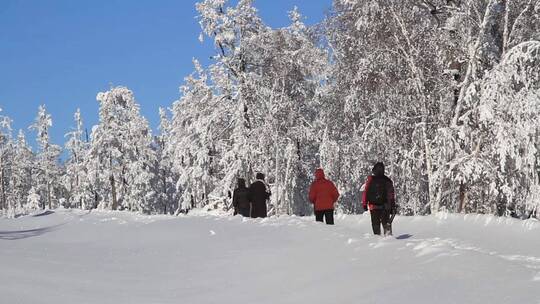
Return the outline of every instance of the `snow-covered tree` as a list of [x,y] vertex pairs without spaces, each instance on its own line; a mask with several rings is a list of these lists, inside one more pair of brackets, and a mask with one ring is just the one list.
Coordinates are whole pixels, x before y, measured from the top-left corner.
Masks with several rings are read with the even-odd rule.
[[28,197],[30,190],[35,183],[32,179],[32,175],[34,168],[34,155],[26,140],[25,135],[22,130],[19,130],[16,143],[15,142],[11,183],[11,207],[15,212],[16,214],[21,213],[25,213],[35,209],[34,207],[40,208],[38,206],[31,206],[27,205]]
[[216,47],[211,63],[204,67],[194,58],[194,72],[185,78],[179,99],[170,108],[171,119],[165,109],[160,109],[160,134],[154,137],[130,90],[121,86],[99,94],[99,124],[92,129],[90,143],[82,139],[83,128],[79,110],[75,115],[76,128],[67,134],[65,170],[57,161],[61,150],[49,141],[50,116],[41,106],[33,129],[37,131],[38,151],[33,155],[21,132],[15,143],[11,137],[10,120],[0,115],[0,208],[23,213],[37,203],[53,207],[65,200],[65,206],[168,213],[185,211],[192,208],[230,208],[231,194],[238,177],[251,182],[257,172],[265,173],[271,188],[270,214],[311,214],[306,194],[315,168],[322,167],[341,191],[339,210],[346,213],[360,211],[360,188],[375,161],[384,161],[395,184],[401,212],[405,214],[424,214],[441,211],[490,213],[525,218],[538,215],[540,156],[538,115],[539,83],[540,0],[382,0],[366,1],[334,0],[332,10],[322,23],[308,27],[296,7],[289,12],[290,25],[273,29],[264,23],[252,1],[201,0],[196,6],[202,32],[200,39],[211,39]]
[[318,44],[313,31],[302,22],[302,17],[296,8],[290,12],[291,26],[279,29],[271,29],[263,23],[251,1],[240,1],[233,7],[225,1],[208,1],[197,4],[203,33],[214,40],[217,52],[214,62],[206,71],[195,61],[196,73],[186,79],[181,98],[173,107],[171,146],[175,148],[173,166],[179,177],[178,189],[182,192],[184,208],[203,205],[224,203],[224,207],[228,206],[228,195],[235,186],[237,178],[253,179],[257,171],[265,172],[273,188],[271,213],[309,213],[309,206],[304,192],[311,180],[312,172],[316,166],[317,141],[313,126],[316,117],[318,92],[323,82],[327,64],[327,54]]
[[224,117],[220,115],[222,109],[207,83],[207,74],[195,60],[195,66],[197,73],[186,78],[186,82],[182,87],[182,98],[173,104],[173,115],[170,127],[170,140],[166,144],[165,153],[172,155],[172,172],[179,177],[176,186],[180,196],[179,210],[187,210],[193,207],[202,207],[208,203],[208,194],[216,183],[213,179],[216,163],[212,163],[213,151],[215,135],[223,132],[220,127],[225,125]]
[[322,137],[326,141],[324,147],[333,149],[320,155],[337,155],[325,161],[336,170],[339,184],[343,187],[345,200],[349,211],[357,210],[360,188],[375,161],[384,161],[388,166],[389,174],[395,181],[399,200],[403,211],[409,213],[421,213],[431,206],[437,209],[436,204],[434,153],[432,146],[435,133],[444,117],[445,106],[452,95],[450,79],[443,75],[445,59],[441,54],[446,47],[441,38],[437,25],[416,1],[334,1],[334,13],[327,22],[326,31],[334,60],[328,88],[323,100],[324,104],[321,110],[321,124],[328,127]]
[[[12,155],[13,157],[12,149],[11,126],[12,120],[8,117],[0,114],[0,210],[4,210],[8,208],[8,201],[10,178],[10,174],[12,163]],[[2,110],[0,107],[0,113]]]
[[489,166],[482,171],[494,173],[484,173],[484,178],[488,177],[481,191],[483,195],[471,196],[469,200],[470,204],[482,206],[489,213],[497,213],[502,215],[506,212],[514,212],[517,216],[527,218],[538,211],[539,204],[537,200],[539,185],[539,176],[538,167],[540,140],[540,125],[537,120],[540,115],[540,41],[531,41],[516,45],[506,53],[500,64],[487,74],[482,82],[478,85],[479,89],[469,97],[479,103],[470,119],[478,122],[480,128],[476,134],[478,145],[478,153]]
[[450,210],[461,212],[486,212],[504,214],[505,202],[501,201],[499,185],[494,183],[499,177],[506,178],[506,174],[501,175],[488,150],[495,149],[494,142],[486,141],[483,134],[485,127],[478,117],[480,110],[479,93],[486,78],[492,78],[491,71],[497,69],[503,59],[513,46],[534,39],[538,39],[539,25],[537,16],[540,11],[540,2],[527,0],[507,1],[489,0],[491,1],[462,1],[455,3],[445,22],[450,31],[455,47],[454,60],[461,62],[453,72],[456,80],[455,97],[452,110],[450,126],[439,128],[438,145],[435,149],[439,154],[445,156],[440,158],[438,176],[439,187],[438,196],[440,203]]
[[115,87],[109,91],[96,95],[100,104],[99,117],[99,124],[93,128],[90,145],[85,163],[86,170],[95,204],[99,204],[101,208],[109,208],[113,210],[126,209],[135,211],[154,212],[155,193],[151,184],[156,181],[153,169],[157,158],[152,147],[151,131],[146,120],[140,114],[139,106],[136,102],[131,91],[124,87]]
[[[212,81],[216,85],[213,89],[219,93],[214,97],[217,102],[214,112],[220,122],[224,122],[221,128],[214,128],[217,124],[206,129],[211,132],[217,132],[221,129],[223,133],[219,135],[219,142],[204,147],[209,155],[208,161],[203,161],[207,166],[212,165],[209,161],[214,161],[215,156],[209,156],[214,154],[215,147],[224,152],[220,161],[220,173],[226,174],[222,179],[220,187],[210,190],[206,181],[202,183],[204,197],[207,198],[213,190],[217,190],[213,195],[219,198],[228,193],[238,177],[252,178],[254,170],[251,159],[255,148],[249,138],[252,126],[250,119],[250,113],[257,107],[255,98],[248,87],[249,75],[249,70],[255,67],[248,57],[250,50],[246,45],[247,41],[257,40],[258,35],[268,30],[259,17],[256,9],[252,4],[251,0],[239,0],[236,6],[231,6],[225,1],[206,0],[198,3],[196,7],[200,14],[200,22],[203,33],[207,35],[213,39],[218,53],[214,57],[216,61],[211,69],[212,73]],[[212,178],[205,174],[208,170],[201,171],[203,180],[207,181]]]
[[65,163],[66,171],[63,181],[66,192],[67,205],[80,208],[90,208],[92,205],[91,191],[89,191],[87,172],[85,165],[85,159],[87,155],[88,148],[88,144],[84,139],[84,133],[83,122],[79,108],[74,114],[75,128],[65,135],[68,139],[65,145],[65,149],[69,152],[69,157]]
[[[357,174],[366,175],[373,161],[383,160],[390,165],[389,170],[396,183],[399,203],[405,213],[423,213],[445,209],[454,211],[483,212],[495,212],[487,203],[478,201],[483,189],[489,188],[490,184],[485,182],[497,175],[491,160],[477,153],[487,143],[478,143],[483,127],[478,119],[470,119],[471,113],[478,113],[479,99],[476,93],[481,89],[482,79],[501,64],[501,60],[512,46],[535,37],[538,32],[537,19],[531,17],[539,12],[538,1],[515,1],[511,2],[495,0],[477,1],[374,1],[367,2],[335,0],[333,13],[326,22],[326,34],[333,54],[332,72],[321,117],[331,128],[324,133],[324,149],[331,149],[328,154],[338,156],[328,160],[333,168],[342,168],[344,172],[352,172],[353,178],[346,176],[343,182],[354,193],[359,185]],[[472,198],[479,203],[469,204],[463,203]]]
[[167,110],[163,108],[159,108],[160,122],[159,128],[160,134],[154,138],[155,142],[156,155],[157,159],[156,168],[156,173],[157,177],[155,186],[155,191],[157,194],[157,202],[159,210],[166,214],[174,213],[178,208],[178,200],[176,188],[176,184],[178,177],[173,171],[173,158],[167,145],[172,141],[171,134],[171,122],[167,114]]
[[49,208],[49,209],[57,207],[60,193],[60,177],[61,169],[59,163],[59,157],[61,153],[61,148],[57,145],[50,143],[49,132],[52,122],[51,116],[47,113],[44,104],[38,108],[38,114],[33,125],[30,128],[36,132],[36,140],[39,148],[36,157],[36,161],[34,165],[33,180],[35,184],[35,190],[40,195],[42,209]]

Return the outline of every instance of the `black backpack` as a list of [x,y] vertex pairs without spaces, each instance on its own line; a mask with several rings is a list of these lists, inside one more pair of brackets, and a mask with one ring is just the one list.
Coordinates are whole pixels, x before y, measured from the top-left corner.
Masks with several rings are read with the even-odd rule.
[[367,190],[367,201],[375,205],[379,205],[382,206],[386,204],[387,200],[386,178],[383,176],[374,176]]

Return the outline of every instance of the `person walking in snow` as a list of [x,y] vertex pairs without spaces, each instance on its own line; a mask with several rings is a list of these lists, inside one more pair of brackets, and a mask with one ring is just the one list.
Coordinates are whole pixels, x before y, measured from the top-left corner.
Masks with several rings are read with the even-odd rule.
[[333,216],[334,210],[334,205],[337,201],[339,197],[339,193],[333,182],[325,178],[324,170],[319,168],[314,172],[315,179],[311,185],[309,191],[309,200],[314,206],[314,210],[316,221],[323,222],[323,217],[328,225],[334,225],[334,220]]
[[396,209],[394,187],[392,180],[385,175],[385,167],[382,162],[378,162],[374,166],[372,170],[373,175],[368,176],[366,183],[364,185],[364,190],[362,196],[362,202],[364,210],[370,210],[373,233],[377,235],[381,235],[381,224],[385,235],[392,235],[391,217]]
[[256,173],[256,181],[251,184],[249,188],[249,199],[251,203],[251,217],[256,218],[260,217],[262,218],[267,217],[267,200],[271,197],[271,192],[269,186],[265,181],[265,177],[263,173]]
[[249,196],[249,190],[246,186],[246,180],[240,177],[237,181],[237,187],[233,193],[232,203],[234,208],[234,215],[240,214],[245,217],[250,217],[251,207]]

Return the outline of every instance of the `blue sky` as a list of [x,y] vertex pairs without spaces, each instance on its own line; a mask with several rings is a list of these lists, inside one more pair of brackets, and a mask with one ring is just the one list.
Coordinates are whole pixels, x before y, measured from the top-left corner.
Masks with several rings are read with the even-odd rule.
[[[207,64],[209,56],[214,53],[213,46],[209,40],[202,44],[198,41],[200,30],[196,17],[195,0],[48,0],[0,0],[0,106],[3,110],[2,114],[14,119],[13,128],[16,133],[19,128],[25,130],[29,142],[34,146],[36,136],[27,129],[35,118],[39,104],[45,104],[54,119],[51,134],[53,143],[64,145],[64,136],[73,126],[73,113],[80,107],[87,128],[97,123],[98,104],[95,98],[98,92],[107,90],[112,85],[123,85],[132,89],[144,115],[149,121],[155,132],[158,121],[158,107],[170,107],[173,101],[179,99],[179,87],[185,77],[193,71],[192,58],[197,58]],[[306,18],[305,23],[310,24],[319,22],[330,8],[332,0],[254,0],[255,5],[266,24],[274,28],[289,25],[287,13],[295,4]]]

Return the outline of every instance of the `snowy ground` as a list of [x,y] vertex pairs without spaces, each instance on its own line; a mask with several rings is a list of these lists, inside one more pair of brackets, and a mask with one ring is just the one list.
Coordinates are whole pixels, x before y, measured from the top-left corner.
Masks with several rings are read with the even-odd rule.
[[443,215],[424,217],[397,217],[395,223],[395,238],[380,238],[369,234],[369,218],[365,216],[337,216],[335,227],[314,223],[313,218],[283,217],[258,220],[204,215],[180,217],[146,216],[117,212],[55,210],[42,215],[0,220],[0,303],[232,303],[496,303],[540,303],[540,223],[482,216]]

